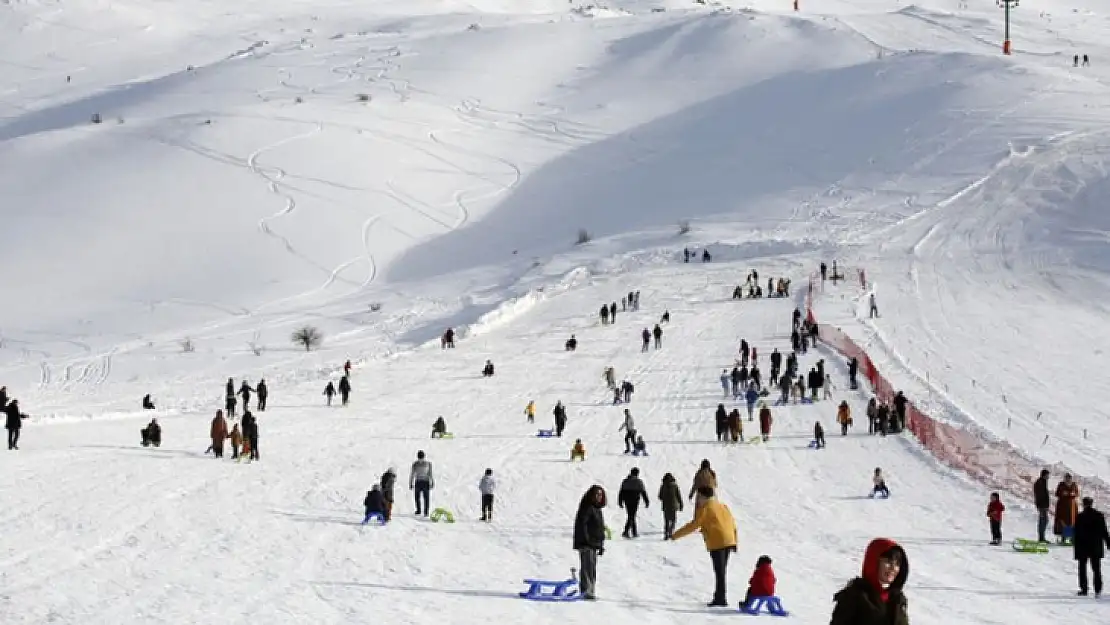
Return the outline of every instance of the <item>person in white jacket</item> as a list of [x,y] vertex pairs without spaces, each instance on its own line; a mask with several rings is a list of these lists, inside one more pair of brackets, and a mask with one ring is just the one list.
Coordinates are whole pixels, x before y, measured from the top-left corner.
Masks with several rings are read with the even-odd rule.
[[481,494],[481,503],[482,515],[481,520],[488,522],[492,521],[492,511],[494,499],[494,495],[497,484],[491,468],[487,468],[479,483],[478,488]]
[[[415,490],[416,514],[428,517],[430,512],[430,492],[434,485],[434,479],[432,463],[425,459],[425,454],[422,450],[417,453],[417,459],[412,465],[409,482],[410,490]],[[423,501],[423,509],[421,504]]]

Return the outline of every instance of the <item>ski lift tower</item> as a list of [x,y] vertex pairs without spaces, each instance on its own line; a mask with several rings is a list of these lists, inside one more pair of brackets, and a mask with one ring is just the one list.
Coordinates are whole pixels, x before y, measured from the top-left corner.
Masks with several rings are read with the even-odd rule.
[[1019,6],[1019,0],[996,0],[996,3],[999,7],[1004,9],[1004,32],[1003,55],[1011,55],[1010,22],[1010,17],[1011,7],[1015,7]]

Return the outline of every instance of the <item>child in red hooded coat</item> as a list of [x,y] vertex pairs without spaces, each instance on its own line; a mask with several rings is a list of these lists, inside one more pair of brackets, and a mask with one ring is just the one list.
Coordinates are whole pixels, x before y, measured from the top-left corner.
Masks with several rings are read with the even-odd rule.
[[999,493],[995,492],[990,495],[990,500],[987,510],[987,515],[990,521],[990,526],[992,538],[990,545],[997,545],[1001,544],[1002,538],[1002,531],[1001,526],[1003,513],[1005,510],[1005,506],[1000,500]]
[[775,595],[776,578],[772,568],[772,559],[768,556],[764,555],[759,557],[754,571],[749,581],[749,586],[742,604],[740,608],[745,608],[751,601],[755,597],[769,597]]

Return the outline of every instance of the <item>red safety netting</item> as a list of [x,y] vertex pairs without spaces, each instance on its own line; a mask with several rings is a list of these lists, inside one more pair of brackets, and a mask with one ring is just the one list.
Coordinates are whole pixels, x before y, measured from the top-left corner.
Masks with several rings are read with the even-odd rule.
[[[992,489],[1004,490],[1024,499],[1032,500],[1032,485],[1042,469],[1048,468],[1053,474],[1050,492],[1054,490],[1056,480],[1069,472],[1079,482],[1082,496],[1091,496],[1103,501],[1110,501],[1110,487],[1103,481],[1083,477],[1059,463],[1047,466],[1032,455],[982,429],[972,425],[959,427],[936,419],[923,412],[910,399],[906,409],[907,427],[923,448],[943,464],[966,473]],[[891,402],[897,390],[879,371],[866,351],[840,329],[828,324],[818,323],[820,340],[824,345],[837,351],[847,359],[856,358],[859,364],[859,376],[866,379],[880,401]],[[812,322],[817,322],[812,308],[815,286],[821,279],[815,274],[810,277],[805,299],[807,318]],[[866,276],[863,269],[857,269],[859,288],[867,289]]]

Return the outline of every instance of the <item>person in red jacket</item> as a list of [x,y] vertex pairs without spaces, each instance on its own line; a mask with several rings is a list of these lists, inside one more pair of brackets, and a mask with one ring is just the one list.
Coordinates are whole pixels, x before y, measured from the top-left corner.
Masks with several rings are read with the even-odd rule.
[[769,597],[775,595],[775,589],[776,579],[772,567],[772,561],[769,556],[761,555],[758,560],[754,571],[749,581],[749,586],[740,609],[746,608],[754,597]]
[[987,516],[990,521],[990,527],[992,539],[990,545],[997,545],[1001,544],[1002,538],[1002,532],[1001,528],[1002,518],[1005,508],[1004,504],[1000,500],[1000,494],[994,491],[990,496],[990,501],[987,508]]

